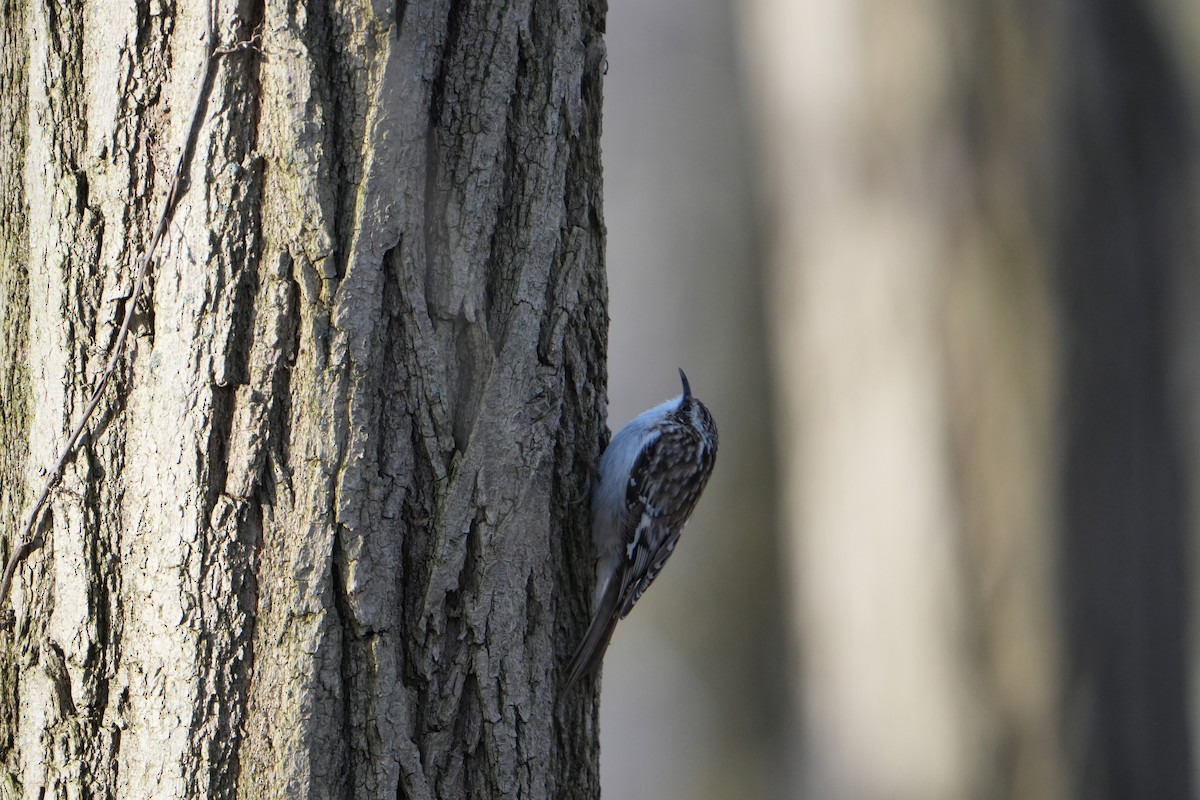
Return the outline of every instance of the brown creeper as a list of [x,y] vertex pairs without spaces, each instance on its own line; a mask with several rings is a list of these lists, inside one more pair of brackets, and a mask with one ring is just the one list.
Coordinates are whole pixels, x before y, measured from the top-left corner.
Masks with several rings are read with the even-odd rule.
[[598,668],[618,620],[623,619],[657,576],[671,553],[713,470],[718,444],[717,428],[707,407],[692,395],[686,375],[680,370],[683,394],[640,414],[615,435],[600,461],[598,482],[593,488],[591,500],[592,539],[598,553],[597,578],[591,623],[568,668],[567,692],[581,676]]

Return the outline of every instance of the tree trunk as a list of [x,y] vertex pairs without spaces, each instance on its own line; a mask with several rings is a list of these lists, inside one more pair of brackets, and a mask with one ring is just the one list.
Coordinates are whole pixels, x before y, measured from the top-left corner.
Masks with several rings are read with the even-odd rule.
[[1196,232],[1197,105],[1200,70],[1190,58],[1195,42],[1177,38],[1165,7],[1144,2],[1064,3],[1061,25],[1077,43],[1062,64],[1064,91],[1056,107],[1058,202],[1054,240],[1065,355],[1061,466],[1063,599],[1067,630],[1066,685],[1063,700],[1068,740],[1079,777],[1079,797],[1100,800],[1134,797],[1182,799],[1196,797],[1193,756],[1195,697],[1189,682],[1189,558],[1187,417],[1181,410],[1195,403],[1195,274],[1200,248]]
[[[947,279],[942,222],[956,206],[943,185],[922,180],[946,169],[937,159],[954,148],[938,109],[948,88],[948,66],[935,44],[943,40],[945,19],[936,3],[914,3],[900,9],[872,0],[839,4],[757,0],[750,4],[753,65],[765,118],[764,145],[771,158],[765,184],[778,221],[772,230],[770,300],[781,401],[782,512],[789,532],[793,632],[799,663],[796,697],[803,742],[795,760],[808,796],[840,800],[945,800],[976,796],[973,770],[981,733],[974,675],[960,644],[971,623],[959,574],[954,495],[943,422],[949,408],[940,348],[940,295]],[[898,68],[919,52],[922,70]]]
[[1195,796],[1195,641],[1196,417],[1197,379],[1197,118],[1196,3],[1138,2],[821,3],[755,0],[752,31],[778,214],[772,299],[784,403],[795,426],[782,447],[792,526],[797,650],[804,656],[800,696],[806,782],[820,798],[1182,798]]
[[[225,4],[215,13],[215,43],[251,42],[218,55],[185,183],[117,374],[40,522],[43,545],[20,567],[9,599],[16,625],[0,637],[0,797],[579,797],[597,793],[595,706],[582,691],[557,710],[559,672],[582,628],[591,592],[585,499],[589,468],[603,437],[606,307],[598,143],[604,2],[523,3]],[[64,3],[7,3],[0,21],[0,204],[1,513],[4,557],[104,365],[128,298],[132,271],[149,239],[203,74],[205,8],[196,4],[110,9]]]

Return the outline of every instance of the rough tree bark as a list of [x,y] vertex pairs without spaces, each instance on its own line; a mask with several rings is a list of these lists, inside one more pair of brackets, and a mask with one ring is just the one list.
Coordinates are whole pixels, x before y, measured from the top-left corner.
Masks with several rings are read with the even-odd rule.
[[[20,567],[9,599],[16,623],[0,633],[0,797],[578,797],[597,793],[595,706],[585,692],[556,708],[559,671],[584,622],[590,582],[585,527],[588,466],[602,442],[606,324],[599,149],[604,0],[297,4],[217,2],[214,28],[219,44],[260,39],[218,59],[186,183],[116,378],[39,525],[44,544]],[[4,1],[0,22],[0,515],[3,557],[94,384],[125,309],[132,270],[150,235],[199,85],[207,5]]]

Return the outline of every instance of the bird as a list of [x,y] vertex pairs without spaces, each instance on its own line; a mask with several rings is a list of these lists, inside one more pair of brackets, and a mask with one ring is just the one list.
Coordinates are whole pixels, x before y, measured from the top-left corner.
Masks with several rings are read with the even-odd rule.
[[591,622],[568,667],[564,693],[569,692],[581,677],[598,669],[618,622],[626,616],[659,574],[672,552],[713,471],[718,447],[718,430],[709,409],[693,394],[686,374],[679,370],[683,393],[638,415],[616,434],[600,459],[598,478],[592,489],[590,511],[592,540],[597,553],[596,581]]

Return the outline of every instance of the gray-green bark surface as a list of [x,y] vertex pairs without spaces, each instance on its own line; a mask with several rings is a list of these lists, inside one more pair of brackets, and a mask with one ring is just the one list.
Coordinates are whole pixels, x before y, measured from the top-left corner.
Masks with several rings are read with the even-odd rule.
[[[601,444],[606,326],[599,151],[603,3],[536,3],[255,4],[217,9],[217,39],[223,45],[261,33],[258,45],[220,56],[185,188],[137,315],[127,357],[44,518],[45,545],[20,568],[10,599],[17,625],[0,637],[0,787],[16,796],[209,797],[582,797],[596,793],[595,717],[584,692],[556,709],[559,670],[577,636],[590,594],[586,515],[587,467]],[[87,398],[122,316],[134,265],[150,234],[200,81],[204,7],[103,8],[66,3],[7,9],[0,26],[4,72],[0,244],[4,360],[0,508],[6,556],[24,511]]]

